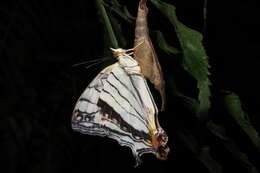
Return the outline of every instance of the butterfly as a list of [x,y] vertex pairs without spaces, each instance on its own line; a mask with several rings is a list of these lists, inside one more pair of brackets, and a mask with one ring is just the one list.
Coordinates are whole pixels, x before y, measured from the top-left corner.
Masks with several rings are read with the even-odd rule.
[[131,55],[134,48],[126,50],[120,48],[115,50],[111,48],[112,52],[117,59],[117,62],[103,69],[86,88],[79,98],[74,108],[72,118],[72,130],[85,134],[111,138],[117,141],[122,146],[130,147],[136,160],[136,166],[141,163],[141,155],[145,153],[154,153],[158,159],[166,160],[169,149],[167,145],[168,137],[166,133],[161,127],[158,120],[158,110],[147,83],[142,73],[137,61],[132,58]]

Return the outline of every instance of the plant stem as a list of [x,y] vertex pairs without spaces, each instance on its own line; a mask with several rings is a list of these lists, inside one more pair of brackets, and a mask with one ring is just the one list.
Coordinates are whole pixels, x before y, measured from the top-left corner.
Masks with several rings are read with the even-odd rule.
[[110,21],[105,8],[104,9],[103,0],[96,0],[96,5],[99,11],[104,23],[105,27],[107,30],[108,34],[111,44],[112,47],[117,48],[118,48],[118,42],[117,40],[114,32]]
[[204,0],[203,9],[203,21],[204,19],[203,24],[203,36],[205,36],[207,27],[207,7],[208,3],[207,0]]

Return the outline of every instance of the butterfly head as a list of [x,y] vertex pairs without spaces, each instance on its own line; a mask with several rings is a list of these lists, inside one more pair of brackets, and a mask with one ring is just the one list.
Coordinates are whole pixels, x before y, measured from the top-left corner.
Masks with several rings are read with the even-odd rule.
[[110,48],[112,51],[113,56],[117,58],[127,53],[127,50],[121,48],[113,49],[115,48]]
[[145,40],[141,40],[143,41],[139,41],[141,42],[134,47],[130,49],[125,49],[119,48],[115,49],[113,48],[109,48],[111,49],[114,56],[115,57],[117,58],[124,55],[129,55],[129,56],[135,53],[133,52],[134,50],[145,42]]
[[125,50],[120,48],[116,49],[111,48],[112,52],[114,56],[115,57],[117,58],[119,63],[121,67],[126,67],[130,68],[134,67],[138,65],[137,61],[133,60],[135,59],[130,56],[132,54],[131,52],[129,53],[128,54],[129,50]]

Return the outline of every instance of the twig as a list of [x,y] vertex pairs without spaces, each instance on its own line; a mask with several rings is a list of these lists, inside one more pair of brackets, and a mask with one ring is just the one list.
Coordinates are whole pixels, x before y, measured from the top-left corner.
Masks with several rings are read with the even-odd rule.
[[98,9],[100,12],[100,14],[103,19],[106,30],[107,29],[110,41],[111,41],[111,46],[115,48],[118,48],[118,42],[117,40],[114,32],[110,21],[106,11],[103,4],[104,4],[103,0],[96,0],[96,5]]
[[204,0],[203,11],[203,34],[205,37],[207,26],[207,4],[208,4],[207,0]]

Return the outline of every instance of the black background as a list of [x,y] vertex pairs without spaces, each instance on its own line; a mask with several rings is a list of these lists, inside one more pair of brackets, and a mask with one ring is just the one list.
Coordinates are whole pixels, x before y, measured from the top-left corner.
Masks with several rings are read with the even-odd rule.
[[[157,172],[165,172],[168,168],[171,172],[182,173],[194,171],[203,172],[208,172],[207,168],[182,143],[175,132],[184,128],[195,132],[197,138],[207,139],[207,144],[213,147],[212,152],[216,159],[220,160],[224,172],[234,171],[243,172],[236,160],[229,156],[221,146],[214,149],[216,139],[200,134],[200,129],[191,115],[173,98],[167,98],[168,102],[167,110],[160,117],[161,124],[169,136],[169,145],[171,152],[167,161],[161,161],[149,154],[142,156],[144,163],[138,168],[133,168],[135,163],[130,149],[118,145],[115,141],[105,138],[83,135],[72,131],[70,127],[71,112],[76,101],[82,91],[104,66],[100,65],[87,69],[81,67],[72,68],[73,64],[84,61],[103,57],[108,48],[104,46],[105,39],[103,25],[100,20],[94,1],[79,0],[75,1],[54,1],[50,0],[40,1],[32,1],[12,0],[0,3],[0,80],[1,95],[0,136],[0,169],[6,170],[11,173],[20,171],[41,173],[62,172],[90,172],[91,167],[99,171],[146,171],[150,169]],[[221,90],[228,90],[237,93],[242,101],[243,109],[248,113],[254,127],[259,131],[258,109],[259,105],[259,67],[260,63],[259,52],[259,9],[254,1],[220,1],[208,1],[208,10],[207,27],[204,33],[204,45],[210,60],[213,99],[217,98]],[[173,3],[177,9],[177,13],[179,20],[188,26],[203,33],[203,1],[175,0]],[[173,28],[157,9],[148,2],[150,31],[161,30],[170,44],[177,45]],[[183,91],[192,96],[196,91],[196,86],[190,77],[179,67],[175,72],[181,72],[177,76],[176,81]],[[252,163],[257,163],[259,153],[255,153],[248,139],[242,135],[234,137],[243,150],[247,152]],[[128,24],[122,20],[122,27],[126,30],[127,48],[132,47],[134,36],[134,26]],[[171,72],[175,61],[166,57],[158,56],[167,80],[167,73]],[[127,5],[131,14],[136,16],[138,0],[131,0],[121,2]],[[235,123],[224,118],[220,111],[213,110],[228,127],[239,130]],[[154,42],[158,55],[162,54]],[[213,105],[219,103],[213,101]]]

